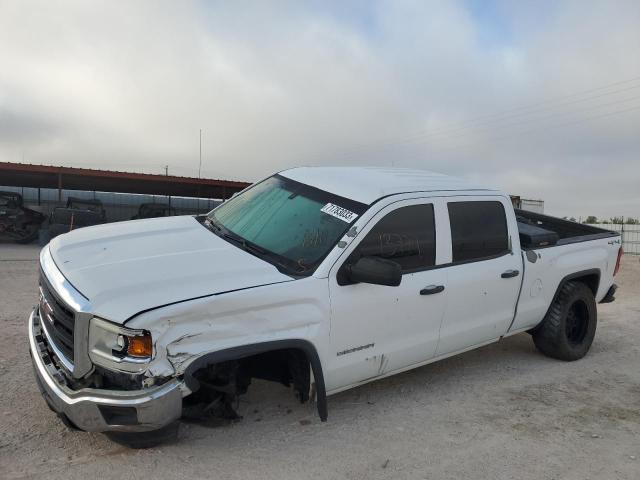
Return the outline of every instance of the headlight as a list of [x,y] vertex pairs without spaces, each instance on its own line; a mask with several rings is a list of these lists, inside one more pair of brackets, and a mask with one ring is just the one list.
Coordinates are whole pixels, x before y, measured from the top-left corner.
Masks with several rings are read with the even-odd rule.
[[89,331],[89,356],[93,363],[108,368],[133,372],[142,370],[145,364],[149,362],[153,354],[153,345],[151,334],[144,330],[133,330],[95,317],[91,319]]

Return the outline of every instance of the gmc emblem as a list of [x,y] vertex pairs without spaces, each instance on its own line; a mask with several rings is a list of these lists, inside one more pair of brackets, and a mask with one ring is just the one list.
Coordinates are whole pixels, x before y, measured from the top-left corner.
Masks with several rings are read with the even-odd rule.
[[40,302],[39,306],[40,312],[40,316],[45,318],[52,327],[54,325],[53,310],[49,303],[41,292],[40,298]]

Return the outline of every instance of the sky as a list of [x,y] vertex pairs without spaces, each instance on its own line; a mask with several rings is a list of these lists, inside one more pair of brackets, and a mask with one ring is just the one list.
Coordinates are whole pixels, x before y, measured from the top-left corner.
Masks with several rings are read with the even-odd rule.
[[640,3],[636,0],[547,1],[543,0],[298,1],[174,2],[22,1],[0,0],[0,161],[19,162],[156,173],[198,176],[200,133],[202,129],[202,177],[255,181],[276,171],[300,165],[367,165],[418,168],[459,176],[527,198],[544,199],[546,212],[558,216],[640,216]]

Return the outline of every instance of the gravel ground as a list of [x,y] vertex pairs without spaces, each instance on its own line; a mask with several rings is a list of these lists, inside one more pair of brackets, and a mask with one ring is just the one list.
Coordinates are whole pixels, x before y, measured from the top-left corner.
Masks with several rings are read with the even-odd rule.
[[616,282],[621,286],[616,303],[599,307],[599,325],[594,345],[585,360],[567,364],[538,355],[528,335],[520,334],[490,346],[329,397],[329,422],[320,423],[312,406],[295,404],[289,391],[275,384],[257,383],[239,406],[244,419],[231,425],[182,424],[179,442],[144,451],[128,450],[97,434],[68,431],[47,408],[33,380],[26,334],[26,317],[36,300],[38,247],[0,245],[0,319],[3,333],[0,340],[0,478],[189,478],[272,479],[331,478],[364,479],[386,478],[517,479],[640,479],[640,265],[638,257],[627,256]]

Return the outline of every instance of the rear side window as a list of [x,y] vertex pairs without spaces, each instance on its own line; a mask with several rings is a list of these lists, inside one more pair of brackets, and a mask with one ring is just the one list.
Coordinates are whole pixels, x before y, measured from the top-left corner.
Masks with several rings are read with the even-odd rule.
[[452,245],[452,259],[453,263],[499,256],[509,251],[506,217],[503,205],[499,202],[493,201],[474,201],[472,202],[454,202],[448,203],[448,209],[451,227]]
[[403,273],[424,269],[435,264],[435,230],[433,205],[429,204],[402,207],[389,213],[378,222],[362,241],[349,259],[349,263],[354,263],[362,256],[374,256],[392,260],[401,265]]

